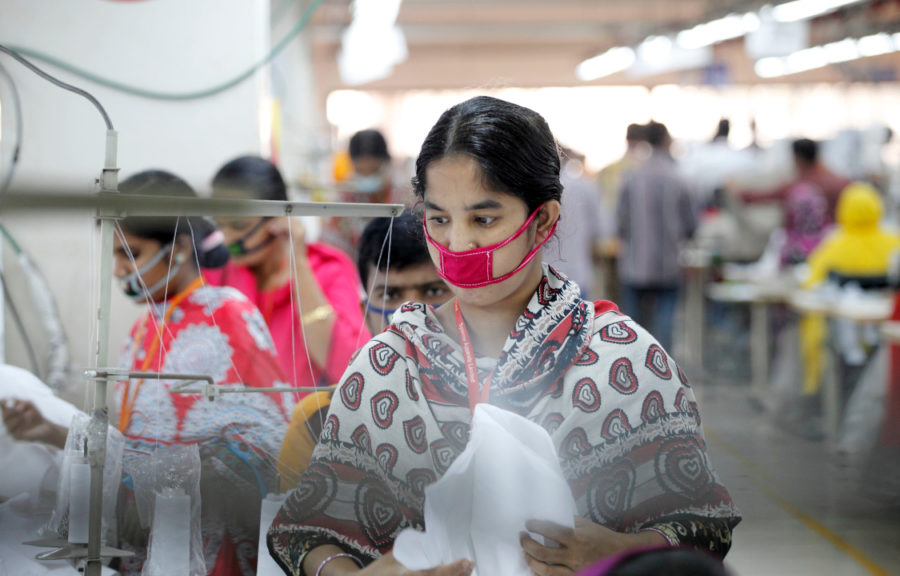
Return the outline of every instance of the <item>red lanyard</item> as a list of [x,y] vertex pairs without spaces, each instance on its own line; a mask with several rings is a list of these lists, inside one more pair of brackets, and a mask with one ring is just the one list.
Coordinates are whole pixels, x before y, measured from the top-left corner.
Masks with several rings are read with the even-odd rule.
[[466,374],[468,382],[468,396],[470,409],[474,414],[475,406],[479,403],[489,403],[490,389],[490,374],[486,379],[482,385],[479,381],[478,374],[474,353],[464,319],[459,308],[458,301],[454,301],[454,309],[460,342],[464,357]]
[[[160,342],[160,335],[178,304],[180,303],[195,290],[203,285],[203,277],[198,277],[183,291],[173,297],[163,317],[162,325],[158,327],[158,331],[154,331],[154,338],[141,367],[141,372],[147,372],[158,350]],[[119,430],[124,433],[129,426],[136,398],[144,380],[140,379],[136,384],[134,393],[130,395],[131,382],[126,380],[119,417]],[[136,349],[143,344],[143,337],[151,311],[145,317],[134,339]]]

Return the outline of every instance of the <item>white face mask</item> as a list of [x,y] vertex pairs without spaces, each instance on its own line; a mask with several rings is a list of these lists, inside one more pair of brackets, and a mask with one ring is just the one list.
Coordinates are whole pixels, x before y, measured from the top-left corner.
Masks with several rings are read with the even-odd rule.
[[[166,244],[160,248],[156,254],[145,264],[135,271],[125,276],[119,280],[120,285],[126,296],[135,301],[139,302],[144,300],[145,294],[142,288],[140,278],[165,258],[170,252],[173,247],[173,244]],[[147,287],[146,294],[148,298],[155,292],[161,288],[177,274],[184,261],[184,254],[176,254],[174,258],[175,266],[163,277],[151,286]]]
[[373,194],[383,189],[384,185],[383,179],[377,175],[373,175],[371,176],[362,176],[354,177],[351,181],[351,191],[362,194]]

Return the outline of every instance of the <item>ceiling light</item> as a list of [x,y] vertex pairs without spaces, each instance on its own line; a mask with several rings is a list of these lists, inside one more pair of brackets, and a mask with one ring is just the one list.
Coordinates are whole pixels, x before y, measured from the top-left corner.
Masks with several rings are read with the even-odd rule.
[[829,13],[843,7],[860,2],[865,0],[793,0],[793,1],[778,5],[773,8],[773,16],[776,21],[785,22],[791,22],[809,19],[825,14]]
[[671,39],[665,36],[651,36],[644,40],[638,47],[637,54],[640,59],[650,64],[660,64],[667,61],[672,51],[672,43]]
[[576,69],[576,75],[580,80],[587,81],[611,75],[624,70],[631,66],[635,60],[635,54],[634,50],[628,47],[614,47],[604,53],[586,60],[579,64]]
[[789,73],[795,73],[823,67],[827,65],[828,61],[825,50],[820,46],[797,51],[786,58],[786,66]]
[[824,47],[827,60],[831,63],[837,63],[850,61],[860,57],[859,51],[857,47],[857,41],[848,38],[840,41],[827,44]]
[[679,32],[676,36],[676,40],[680,47],[688,49],[706,47],[724,41],[740,37],[747,33],[757,29],[759,25],[759,18],[754,12],[743,15],[733,14],[702,24],[697,25],[690,29]]
[[757,75],[763,78],[769,78],[781,76],[786,74],[784,59],[779,57],[765,57],[767,58],[762,58],[757,61],[754,68]]
[[402,0],[354,0],[352,5],[353,17],[351,23],[342,35],[342,43],[337,60],[339,72],[343,81],[349,85],[363,84],[389,76],[394,66],[406,60],[408,53],[403,31],[395,23]]
[[864,37],[859,39],[857,46],[860,55],[866,57],[879,55],[889,53],[895,51],[895,46],[891,36],[885,33],[881,33]]

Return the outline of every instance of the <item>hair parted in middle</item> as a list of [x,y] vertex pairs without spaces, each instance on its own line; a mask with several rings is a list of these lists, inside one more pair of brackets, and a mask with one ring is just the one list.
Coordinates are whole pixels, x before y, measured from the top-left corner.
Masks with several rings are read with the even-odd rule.
[[503,100],[486,96],[478,96],[453,106],[442,114],[425,139],[416,162],[416,170],[412,183],[416,196],[423,198],[428,185],[427,170],[430,164],[449,156],[464,155],[472,158],[478,163],[487,188],[515,196],[525,202],[530,213],[549,200],[561,200],[563,187],[560,181],[560,158],[557,143],[545,119],[535,111]]

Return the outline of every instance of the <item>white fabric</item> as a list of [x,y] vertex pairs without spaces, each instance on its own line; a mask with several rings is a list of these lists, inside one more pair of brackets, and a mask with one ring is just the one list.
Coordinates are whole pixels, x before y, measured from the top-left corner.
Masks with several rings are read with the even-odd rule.
[[424,513],[426,533],[407,528],[398,535],[393,549],[396,559],[410,570],[423,570],[464,558],[477,562],[479,572],[495,576],[531,575],[523,555],[518,536],[529,519],[547,520],[569,527],[573,527],[576,507],[569,487],[560,468],[558,456],[548,433],[540,426],[522,417],[491,405],[479,404],[474,412],[471,437],[465,449],[440,479],[425,489]]
[[[0,472],[0,499],[8,499],[26,492],[33,497],[37,496],[43,480],[58,473],[57,457],[59,450],[42,444],[16,441],[9,436],[0,418]],[[59,425],[68,427],[74,415],[80,412],[75,406],[55,396],[52,390],[31,373],[15,366],[0,364],[0,401],[11,399],[27,400],[32,402],[47,420]]]
[[[52,549],[26,545],[21,542],[39,538],[39,530],[47,522],[47,512],[34,507],[25,494],[0,504],[0,576],[77,576],[81,574],[69,560],[41,561],[34,559],[35,555]],[[106,566],[102,566],[102,576],[114,576],[119,573]]]

